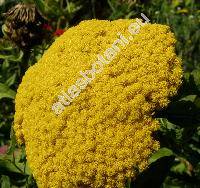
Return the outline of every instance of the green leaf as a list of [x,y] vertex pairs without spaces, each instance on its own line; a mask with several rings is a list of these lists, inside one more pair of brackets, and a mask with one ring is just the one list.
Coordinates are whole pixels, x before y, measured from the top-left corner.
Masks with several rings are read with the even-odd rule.
[[0,174],[3,175],[12,175],[21,174],[20,170],[14,165],[11,161],[3,159],[0,159]]
[[2,59],[15,62],[20,62],[21,61],[24,54],[21,50],[17,55],[6,55],[0,54],[0,59]]
[[179,163],[179,164],[172,166],[171,170],[177,173],[183,174],[183,173],[187,171],[187,168],[185,164],[183,163]]
[[176,160],[176,164],[175,164],[171,167],[171,171],[172,171],[178,174],[189,174],[187,175],[192,176],[193,167],[191,163],[184,158],[178,157]]
[[45,6],[46,6],[43,0],[34,0],[34,2],[39,11],[43,14],[45,13]]
[[200,108],[200,97],[197,96],[194,101],[194,103],[199,110]]
[[163,157],[170,156],[174,155],[173,151],[167,148],[163,147],[164,148],[161,148],[155,153],[150,157],[149,162],[150,164],[154,162]]
[[15,73],[7,79],[5,83],[6,85],[10,87],[12,85],[15,83],[16,75],[18,74]]
[[193,70],[191,74],[194,78],[194,79],[196,86],[200,92],[200,70],[194,69],[196,70]]
[[21,148],[21,154],[19,162],[21,163],[25,163],[26,161],[26,154],[25,147],[24,144]]
[[11,89],[6,85],[2,83],[0,83],[0,99],[5,98],[9,98],[14,99],[16,94],[16,92]]
[[10,139],[11,137],[11,142],[7,153],[8,155],[13,153],[15,151],[16,147],[16,138],[14,133],[13,126],[11,128]]
[[[51,6],[48,6],[46,2],[45,4],[45,1],[41,0],[34,0],[34,2],[37,8],[40,13],[44,18],[49,19],[45,16],[51,17],[49,16],[56,15],[57,13],[57,9],[56,11],[55,7]],[[59,9],[58,13],[62,12],[60,10]],[[58,6],[57,8],[59,8]]]
[[1,178],[2,183],[1,184],[1,188],[10,188],[11,187],[10,180],[8,176],[4,176],[4,174]]
[[30,175],[28,178],[27,185],[28,188],[37,187],[36,182],[33,176],[34,175]]
[[27,161],[24,163],[26,164],[25,169],[25,173],[30,176],[32,173],[32,172]]
[[197,96],[198,95],[189,95],[185,96],[185,97],[180,99],[180,101],[184,100],[185,101],[189,101],[194,102]]

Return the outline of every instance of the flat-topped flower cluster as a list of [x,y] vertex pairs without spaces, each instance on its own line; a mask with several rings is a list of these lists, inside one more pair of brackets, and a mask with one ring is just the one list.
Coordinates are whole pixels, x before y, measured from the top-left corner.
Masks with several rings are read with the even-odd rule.
[[16,98],[16,111],[14,119],[14,126],[18,143],[25,143],[28,162],[39,187],[44,188],[48,187],[55,188],[89,187],[98,188],[102,187],[109,188],[117,187],[121,188],[125,186],[126,179],[136,177],[136,168],[140,172],[147,168],[150,155],[159,148],[159,142],[152,137],[152,132],[159,128],[159,122],[151,117],[155,111],[167,106],[170,97],[176,94],[181,83],[182,71],[180,59],[176,56],[174,47],[175,39],[168,26],[156,24],[148,24],[141,28],[140,32],[120,51],[110,63],[105,66],[101,74],[96,74],[95,78],[73,101],[59,116],[55,115],[51,108],[63,88],[67,88],[75,83],[79,75],[80,70],[89,70],[97,55],[102,53],[112,45],[116,38],[116,33],[120,32],[125,38],[128,26],[136,20],[120,20],[113,21],[90,20],[82,22],[78,25],[69,29],[60,37],[54,43],[37,63],[27,71],[18,90]]

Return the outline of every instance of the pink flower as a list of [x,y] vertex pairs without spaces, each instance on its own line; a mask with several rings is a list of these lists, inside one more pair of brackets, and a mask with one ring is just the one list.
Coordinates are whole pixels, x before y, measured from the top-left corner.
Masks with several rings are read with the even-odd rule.
[[65,31],[64,29],[58,29],[54,32],[54,36],[58,36],[62,35]]
[[0,155],[6,154],[8,147],[7,145],[3,145],[5,146],[1,146],[0,149]]

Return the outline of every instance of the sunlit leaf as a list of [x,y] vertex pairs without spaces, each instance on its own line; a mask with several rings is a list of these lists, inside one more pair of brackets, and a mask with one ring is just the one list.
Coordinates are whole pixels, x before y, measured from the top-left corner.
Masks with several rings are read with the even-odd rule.
[[172,150],[171,150],[167,148],[163,148],[165,147],[161,148],[155,153],[150,157],[149,162],[150,163],[152,163],[163,157],[170,156],[174,155]]
[[0,99],[5,98],[9,98],[14,99],[16,94],[16,92],[11,89],[6,85],[2,83],[0,83]]

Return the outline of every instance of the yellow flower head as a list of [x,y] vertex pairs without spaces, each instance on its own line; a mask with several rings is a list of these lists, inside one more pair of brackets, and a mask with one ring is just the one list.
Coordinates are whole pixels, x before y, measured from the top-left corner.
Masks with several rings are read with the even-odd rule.
[[[128,27],[136,20],[119,20],[113,21],[89,20],[69,29],[60,37],[54,43],[45,53],[38,63],[28,69],[18,89],[16,100],[16,111],[14,119],[14,127],[18,141],[25,144],[27,157],[34,176],[40,188],[54,188],[95,187],[103,188],[124,187],[126,179],[136,177],[136,169],[143,171],[148,165],[148,157],[159,148],[159,143],[152,138],[152,132],[159,128],[159,122],[151,117],[155,111],[167,106],[170,97],[176,94],[178,88],[181,83],[182,72],[180,59],[176,56],[174,48],[175,39],[168,26],[156,24],[147,24],[140,29],[139,33],[134,35],[130,41]],[[93,66],[95,62],[96,74],[86,74]],[[118,40],[117,46],[112,45]]]

